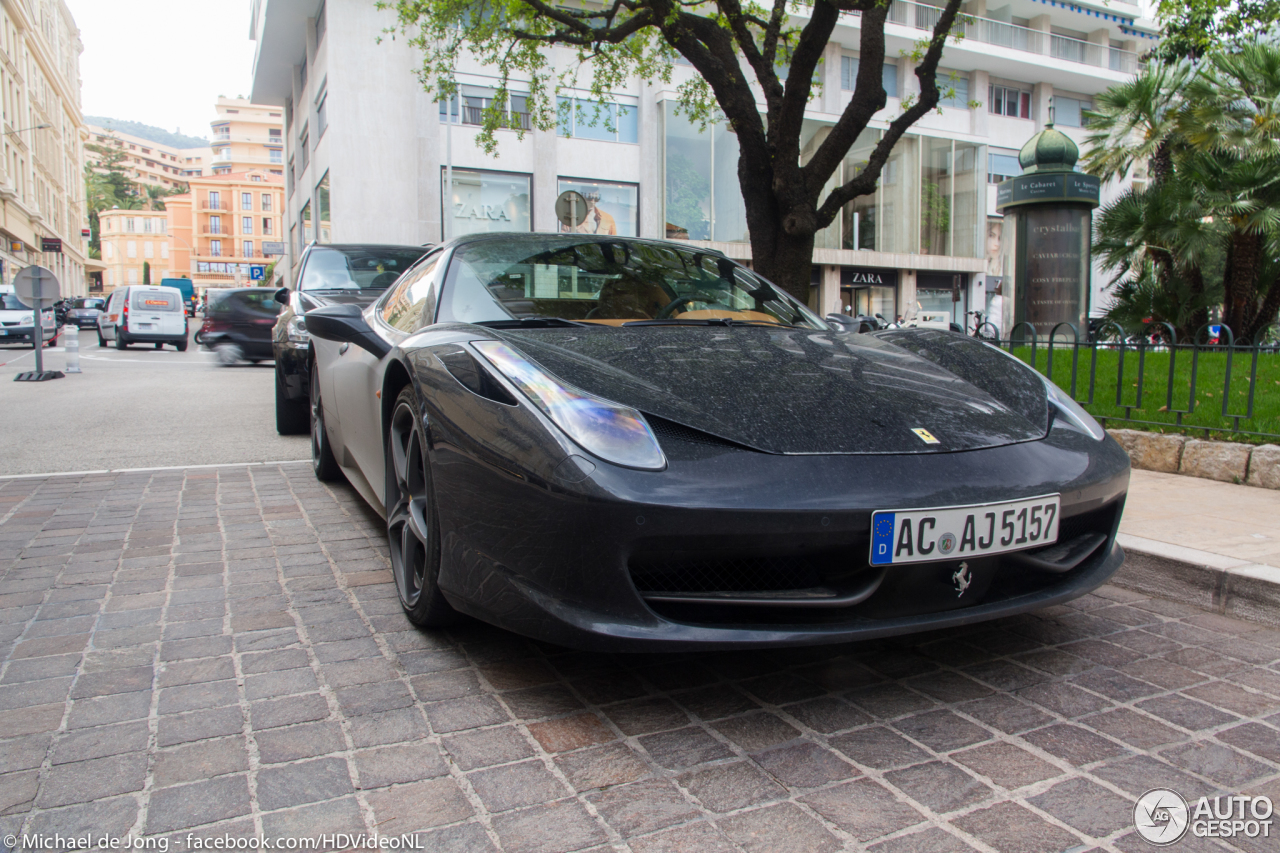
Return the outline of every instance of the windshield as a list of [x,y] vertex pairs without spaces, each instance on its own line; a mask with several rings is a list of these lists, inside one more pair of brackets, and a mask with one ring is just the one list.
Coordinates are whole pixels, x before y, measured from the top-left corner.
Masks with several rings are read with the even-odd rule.
[[23,310],[30,311],[31,308],[21,303],[15,294],[10,292],[0,293],[0,310]]
[[71,308],[76,309],[102,309],[105,300],[96,298],[89,298],[87,299],[76,299],[72,301]]
[[394,248],[380,249],[374,247],[341,249],[314,247],[308,255],[301,285],[302,290],[345,290],[384,289],[392,284],[401,274],[426,253],[427,249],[404,249]]
[[170,291],[148,290],[134,291],[132,307],[134,311],[150,311],[154,312],[163,311],[181,311],[181,294]]
[[488,240],[461,247],[452,260],[438,320],[474,323],[509,321],[543,317],[614,326],[638,322],[661,322],[698,324],[759,323],[829,330],[827,325],[783,291],[722,255],[701,250],[640,241],[580,241],[572,237]]

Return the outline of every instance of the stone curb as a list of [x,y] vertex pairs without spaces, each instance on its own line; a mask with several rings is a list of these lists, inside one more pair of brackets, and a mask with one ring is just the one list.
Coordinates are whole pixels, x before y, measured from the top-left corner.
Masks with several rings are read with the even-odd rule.
[[1167,434],[1127,429],[1107,430],[1128,453],[1135,468],[1166,473],[1175,473],[1226,482],[1280,490],[1280,445],[1271,444],[1256,446],[1239,443],[1193,439],[1177,434]]
[[1256,563],[1121,533],[1117,539],[1128,555],[1125,563],[1110,582],[1118,586],[1147,594],[1176,600],[1225,615],[1280,628],[1280,568]]

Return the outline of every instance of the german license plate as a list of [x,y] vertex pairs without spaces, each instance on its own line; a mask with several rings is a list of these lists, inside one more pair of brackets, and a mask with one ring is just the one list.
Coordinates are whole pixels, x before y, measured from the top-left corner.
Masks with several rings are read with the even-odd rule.
[[914,563],[993,555],[1051,544],[1058,540],[1060,494],[1053,494],[1034,498],[988,504],[920,509],[875,511],[872,517],[871,565]]

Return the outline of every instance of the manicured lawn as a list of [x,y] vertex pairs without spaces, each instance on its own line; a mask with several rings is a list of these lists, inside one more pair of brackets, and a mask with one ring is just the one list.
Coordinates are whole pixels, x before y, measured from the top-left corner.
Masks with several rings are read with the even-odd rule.
[[[1092,398],[1090,394],[1091,349],[1081,349],[1077,357],[1075,397],[1097,418],[1106,418],[1107,427],[1162,430],[1160,426],[1122,423],[1129,405],[1128,418],[1171,425],[1177,431],[1177,411],[1190,409],[1192,361],[1191,350],[1179,350],[1175,357],[1171,401],[1169,370],[1171,352],[1148,351],[1141,366],[1142,396],[1138,399],[1139,357],[1137,350],[1125,350],[1120,402],[1117,406],[1117,382],[1120,375],[1120,353],[1114,350],[1098,349]],[[1182,415],[1182,432],[1203,436],[1202,429],[1230,431],[1236,420],[1229,415],[1240,415],[1238,430],[1280,435],[1280,354],[1259,354],[1252,417],[1243,417],[1248,411],[1248,394],[1252,363],[1252,352],[1238,352],[1232,357],[1230,388],[1226,387],[1227,353],[1219,351],[1201,351],[1197,359],[1193,411]],[[1052,378],[1062,389],[1071,390],[1073,350],[1067,348],[1054,351]],[[1036,351],[1036,369],[1047,374],[1048,351],[1042,347]],[[1236,436],[1240,440],[1256,443],[1275,443],[1279,438]],[[1013,352],[1024,361],[1031,361],[1030,347],[1018,347]],[[1215,433],[1210,437],[1223,440],[1233,437],[1225,433]],[[1224,394],[1227,398],[1228,416],[1223,416]]]

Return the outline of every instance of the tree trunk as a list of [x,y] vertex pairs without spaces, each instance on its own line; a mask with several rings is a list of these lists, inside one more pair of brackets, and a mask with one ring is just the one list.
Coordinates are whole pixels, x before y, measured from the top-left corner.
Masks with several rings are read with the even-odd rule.
[[1228,254],[1224,284],[1224,322],[1237,337],[1245,333],[1256,311],[1256,282],[1260,267],[1262,244],[1261,235],[1236,230],[1231,235],[1228,245]]
[[1260,309],[1246,329],[1243,342],[1252,344],[1262,342],[1257,339],[1262,332],[1276,320],[1277,312],[1280,312],[1280,277],[1271,284],[1262,302]]
[[759,240],[755,236],[757,232],[752,229],[752,248],[753,268],[763,276],[773,282],[806,305],[809,305],[812,259],[815,235],[792,235],[780,229],[772,233],[761,233]]
[[[1208,309],[1200,304],[1187,315],[1184,329],[1179,330],[1179,336],[1185,342],[1193,339],[1198,330],[1208,322]],[[1197,266],[1192,266],[1185,269],[1185,277],[1187,281],[1193,303],[1198,303],[1202,300],[1205,288],[1202,270]]]

